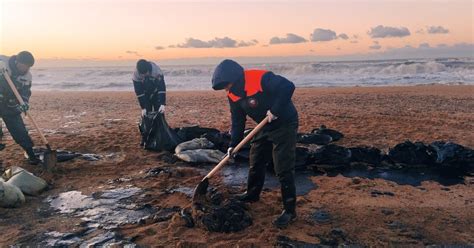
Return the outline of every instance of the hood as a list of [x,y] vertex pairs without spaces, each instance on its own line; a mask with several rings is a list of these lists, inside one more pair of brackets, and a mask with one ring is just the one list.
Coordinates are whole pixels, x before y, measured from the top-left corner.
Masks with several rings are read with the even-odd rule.
[[244,71],[243,67],[236,62],[232,60],[226,59],[219,64],[216,68],[213,75],[212,80],[212,88],[215,90],[221,90],[225,88],[229,83],[237,83],[243,80],[244,76]]

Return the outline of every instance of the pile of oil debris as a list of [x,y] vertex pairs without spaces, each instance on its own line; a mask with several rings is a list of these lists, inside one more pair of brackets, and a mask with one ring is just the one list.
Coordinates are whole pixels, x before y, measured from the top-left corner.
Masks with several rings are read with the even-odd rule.
[[[427,168],[462,174],[468,174],[474,172],[474,150],[452,142],[438,141],[428,144],[417,142],[405,141],[394,146],[387,151],[383,151],[375,147],[360,146],[356,147],[345,147],[333,143],[344,138],[344,133],[322,126],[307,133],[299,133],[297,137],[296,160],[295,168],[302,170],[308,169],[319,170],[335,170],[347,169],[354,165],[359,166],[384,167],[396,169]],[[228,132],[222,132],[216,129],[192,126],[174,129],[182,141],[175,149],[175,156],[184,161],[192,163],[217,163],[222,159],[230,141],[230,136]],[[238,153],[235,160],[242,163],[248,163],[250,145],[246,144]],[[271,147],[265,152],[268,159],[268,167],[272,169],[271,152]],[[246,135],[252,130],[246,130]]]
[[202,217],[202,222],[204,226],[206,226],[207,230],[213,232],[223,232],[227,233],[232,232],[237,232],[243,230],[248,227],[253,223],[247,207],[244,203],[234,200],[229,200],[221,206],[217,206],[213,207],[205,213]]
[[225,233],[238,232],[245,229],[253,224],[253,219],[246,204],[234,199],[223,200],[223,195],[213,189],[205,196],[208,200],[206,203],[200,202],[194,206],[194,216],[190,216],[191,212],[185,210],[181,212],[181,217],[187,222],[186,226],[191,227],[195,225],[189,225],[191,217],[193,221],[197,226],[201,226],[211,232],[218,232]]

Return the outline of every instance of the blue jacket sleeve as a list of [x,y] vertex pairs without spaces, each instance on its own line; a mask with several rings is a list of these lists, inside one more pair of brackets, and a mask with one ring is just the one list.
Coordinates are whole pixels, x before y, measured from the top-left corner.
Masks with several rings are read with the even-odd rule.
[[238,104],[234,103],[229,100],[230,104],[231,116],[232,125],[231,126],[231,141],[229,146],[234,147],[243,139],[246,121],[246,115],[244,111]]
[[163,75],[162,77],[161,75],[157,80],[158,80],[157,91],[158,89],[157,95],[158,93],[158,98],[160,102],[162,105],[166,105],[166,86]]
[[281,76],[272,74],[267,76],[269,76],[268,80],[263,80],[262,85],[262,89],[271,93],[275,100],[273,106],[271,106],[270,110],[274,115],[278,117],[282,114],[281,112],[286,105],[290,104],[292,96],[295,90],[295,86],[292,82],[285,78]]
[[137,81],[133,81],[134,88],[136,95],[138,99],[139,104],[141,108],[141,109],[145,109],[149,104],[148,105],[148,100],[145,95],[145,90],[143,84],[143,83]]

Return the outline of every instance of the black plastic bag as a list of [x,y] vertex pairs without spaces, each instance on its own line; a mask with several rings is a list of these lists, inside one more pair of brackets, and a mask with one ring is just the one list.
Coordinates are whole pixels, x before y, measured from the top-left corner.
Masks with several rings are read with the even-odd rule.
[[144,148],[148,150],[159,151],[174,151],[175,148],[181,141],[174,130],[169,127],[164,117],[164,115],[156,112],[152,112],[147,114],[143,117],[139,126],[140,131],[142,136],[142,141]]
[[390,149],[388,155],[393,162],[398,163],[409,165],[423,165],[427,166],[432,165],[434,161],[433,156],[434,152],[432,148],[427,146],[421,142],[417,142],[413,143],[409,141],[405,141],[405,142],[398,144],[394,147]]
[[204,134],[209,134],[216,135],[220,133],[220,131],[216,129],[212,128],[204,128],[197,125],[193,126],[192,126],[177,128],[173,130],[175,130],[177,135],[183,142],[186,141],[192,140],[197,138],[201,138]]
[[436,141],[429,146],[436,151],[435,158],[436,163],[445,166],[460,167],[469,166],[474,167],[474,150],[470,149],[455,143],[449,142]]
[[313,155],[315,165],[316,164],[334,165],[336,168],[350,164],[351,158],[351,151],[344,147],[332,144],[324,146],[315,151]]
[[312,133],[308,134],[297,134],[297,143],[306,144],[326,145],[327,145],[333,141],[331,140],[333,140],[331,136],[325,134],[321,134]]
[[325,126],[326,125],[321,125],[320,128],[314,129],[310,132],[314,134],[327,135],[331,137],[333,142],[337,141],[343,138],[344,136],[342,133],[336,130],[330,129]]
[[360,147],[353,147],[348,149],[351,151],[351,162],[355,162],[364,163],[376,166],[380,164],[382,160],[382,152],[380,149],[373,147],[367,147],[364,146]]

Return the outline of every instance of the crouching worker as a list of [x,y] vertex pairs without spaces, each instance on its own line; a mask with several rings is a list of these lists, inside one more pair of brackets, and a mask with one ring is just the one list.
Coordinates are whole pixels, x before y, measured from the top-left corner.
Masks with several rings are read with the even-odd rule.
[[[33,142],[29,135],[20,113],[28,111],[29,107],[28,103],[31,95],[32,76],[29,70],[34,64],[34,56],[29,52],[23,51],[12,57],[0,56],[0,58],[6,58],[0,61],[0,116],[8,129],[15,142],[21,146],[27,154],[29,163],[35,165],[41,162],[40,161],[33,151]],[[25,103],[24,105],[19,105],[18,101],[6,80],[3,74],[8,74],[12,80],[22,98]]]
[[[133,75],[132,81],[133,81],[134,88],[141,110],[141,117],[145,116],[149,112],[158,112],[162,114],[166,113],[165,112],[166,98],[166,88],[163,74],[160,68],[153,62],[140,59],[136,65],[136,69]],[[144,142],[142,139],[141,145],[143,146]]]
[[266,164],[264,151],[266,147],[271,146],[274,168],[280,182],[283,205],[284,210],[281,214],[273,223],[276,227],[283,228],[289,225],[296,217],[296,192],[294,174],[296,139],[298,124],[298,116],[297,111],[291,99],[295,88],[294,84],[285,78],[269,71],[259,70],[244,70],[237,62],[230,60],[224,60],[215,69],[212,80],[212,86],[214,90],[226,90],[230,106],[232,123],[231,128],[231,141],[228,155],[230,156],[234,147],[243,139],[246,120],[247,115],[258,123],[268,117],[270,122],[251,140],[250,161],[247,189],[246,193],[236,196],[240,200],[246,202],[255,202],[259,200],[265,178]]

